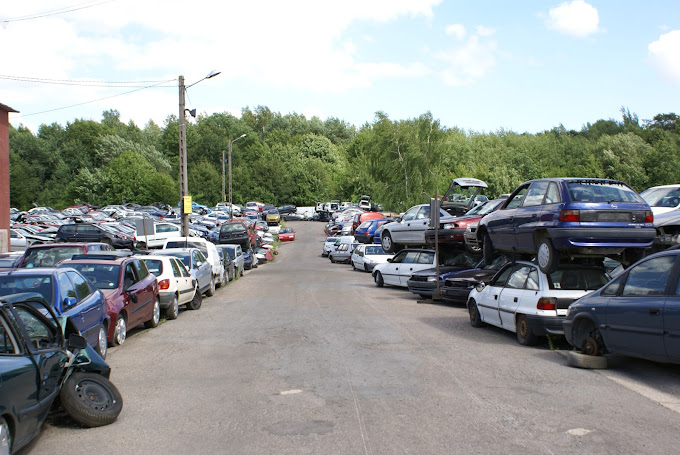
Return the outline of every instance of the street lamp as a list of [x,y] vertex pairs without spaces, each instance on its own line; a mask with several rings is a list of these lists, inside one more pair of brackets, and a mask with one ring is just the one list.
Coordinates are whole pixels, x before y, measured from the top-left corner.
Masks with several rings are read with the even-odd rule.
[[[185,99],[186,89],[204,80],[217,76],[220,72],[213,71],[203,78],[185,87],[184,82],[184,76],[179,75],[179,168],[180,190],[181,224],[181,233],[183,237],[187,237],[189,232],[189,224],[188,215],[185,211],[184,204],[185,196],[188,196],[187,156],[186,145],[186,135],[185,124],[186,118]],[[195,115],[195,110],[193,110],[192,115]]]
[[[233,218],[233,212],[232,189],[232,157],[231,159],[232,151],[232,144],[237,141],[247,136],[245,133],[235,139],[230,141],[228,145],[228,179],[229,185],[228,183],[229,200],[230,214],[230,218]],[[224,186],[224,155],[223,157],[223,188]]]

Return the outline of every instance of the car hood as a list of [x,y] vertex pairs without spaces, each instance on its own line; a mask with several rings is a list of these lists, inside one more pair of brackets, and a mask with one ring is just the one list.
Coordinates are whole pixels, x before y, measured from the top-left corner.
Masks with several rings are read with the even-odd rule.
[[[464,265],[455,265],[453,266],[440,266],[439,271],[441,279],[444,279],[452,274],[456,274],[456,272],[460,272],[465,271],[470,269],[470,266]],[[413,276],[436,276],[437,271],[436,268],[430,268],[413,273]]]
[[454,275],[451,279],[459,280],[482,281],[486,281],[490,279],[495,275],[497,271],[492,269],[472,269],[468,270],[462,271]]

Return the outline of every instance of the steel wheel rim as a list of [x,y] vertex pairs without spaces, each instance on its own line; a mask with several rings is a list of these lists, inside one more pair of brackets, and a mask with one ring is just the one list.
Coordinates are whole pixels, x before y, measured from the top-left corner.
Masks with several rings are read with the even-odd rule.
[[523,317],[519,322],[518,327],[518,331],[520,335],[522,338],[526,338],[528,330],[528,325],[525,319]]
[[158,324],[160,320],[160,304],[158,300],[159,299],[157,299],[154,304],[153,313],[153,320],[154,324]]
[[584,340],[582,348],[582,352],[587,355],[596,356],[599,354],[599,349],[596,340],[591,337],[589,337]]
[[538,262],[541,268],[543,268],[547,267],[549,260],[549,251],[548,246],[544,243],[543,243],[539,246],[538,250],[537,255]]
[[173,302],[173,307],[172,305],[174,315],[177,315],[179,311],[179,306],[177,297],[175,295]]
[[100,411],[104,411],[113,408],[116,403],[115,397],[111,394],[109,390],[96,381],[88,379],[84,379],[75,384],[75,392],[77,397],[85,404],[92,409]]
[[106,333],[103,326],[101,327],[100,327],[98,344],[99,346],[100,355],[103,357],[105,356],[107,349],[107,344]]
[[382,238],[382,245],[384,250],[387,251],[391,249],[391,239],[390,237],[386,235],[386,236]]
[[120,317],[117,322],[115,329],[114,338],[117,344],[121,345],[125,342],[126,338],[126,322],[124,318]]
[[0,452],[5,453],[10,453],[11,445],[11,436],[9,431],[9,427],[6,421],[3,418],[0,425]]

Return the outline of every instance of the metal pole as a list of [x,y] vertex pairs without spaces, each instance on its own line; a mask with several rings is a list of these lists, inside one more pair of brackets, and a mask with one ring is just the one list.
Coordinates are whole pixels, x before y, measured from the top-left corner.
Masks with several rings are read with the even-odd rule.
[[232,189],[232,145],[233,141],[229,141],[228,148],[228,188],[229,200],[230,214],[230,218],[233,218],[233,212]]
[[180,187],[181,228],[181,235],[187,238],[189,230],[189,223],[188,216],[184,210],[184,197],[188,195],[187,164],[186,139],[185,122],[185,91],[184,76],[179,75],[179,155],[180,167],[179,171]]
[[226,202],[225,191],[225,151],[226,150],[222,149],[222,202]]

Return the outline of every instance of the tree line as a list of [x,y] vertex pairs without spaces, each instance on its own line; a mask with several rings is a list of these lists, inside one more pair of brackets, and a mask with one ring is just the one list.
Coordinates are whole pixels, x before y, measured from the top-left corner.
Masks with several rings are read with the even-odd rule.
[[[256,200],[277,204],[311,205],[317,201],[336,199],[356,201],[364,193],[383,204],[384,210],[401,211],[443,192],[454,177],[476,177],[489,183],[488,196],[510,192],[523,181],[536,178],[566,176],[610,178],[624,181],[638,191],[660,184],[680,183],[680,117],[671,112],[643,121],[623,107],[620,120],[608,119],[585,124],[580,131],[558,127],[536,134],[505,131],[482,133],[445,127],[429,113],[405,120],[391,120],[386,113],[377,112],[373,121],[358,128],[338,118],[319,119],[294,113],[285,115],[261,106],[243,109],[239,118],[223,112],[200,117],[186,125],[189,194],[198,202],[212,206],[222,200],[222,155],[230,140],[247,135],[232,146],[233,202]],[[10,205],[25,210],[36,204],[60,208],[83,203],[100,206],[126,202],[178,204],[179,198],[179,124],[176,115],[167,118],[162,128],[150,120],[142,129],[132,122],[123,123],[117,110],[104,111],[101,121],[84,120],[40,126],[36,134],[24,127],[10,128]]]

